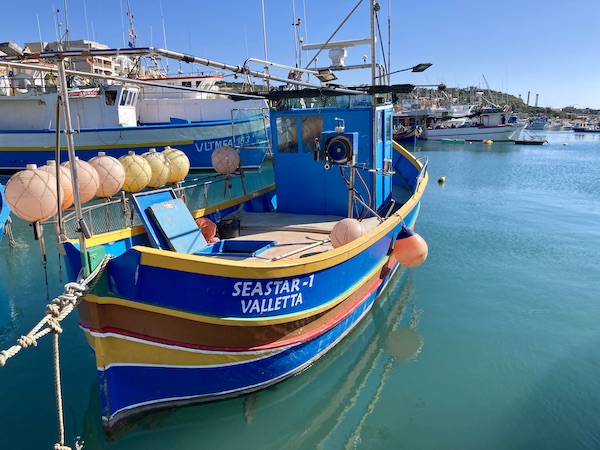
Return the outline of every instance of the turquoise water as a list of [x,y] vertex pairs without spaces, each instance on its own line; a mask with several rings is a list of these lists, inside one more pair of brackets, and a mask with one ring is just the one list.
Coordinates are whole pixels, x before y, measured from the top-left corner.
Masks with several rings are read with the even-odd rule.
[[[103,436],[93,356],[73,316],[67,319],[60,339],[66,435],[66,444],[74,447],[75,436],[81,436],[85,449],[221,448],[226,449],[531,449],[600,448],[600,182],[600,135],[568,132],[537,132],[551,143],[543,146],[518,146],[511,144],[450,144],[419,142],[415,152],[429,157],[430,180],[416,228],[429,244],[429,258],[421,267],[398,272],[385,295],[362,324],[331,353],[303,373],[259,394],[234,400],[149,414],[112,437]],[[0,431],[5,446],[12,448],[51,448],[58,438],[50,340],[47,336],[36,348],[24,350],[0,369],[1,411]],[[50,235],[45,238],[48,249],[48,289],[31,227],[15,218],[13,228],[19,247],[11,251],[5,238],[0,249],[0,348],[5,349],[35,325],[42,315],[47,301],[63,291],[59,265]],[[437,184],[439,176],[447,176],[444,185]]]

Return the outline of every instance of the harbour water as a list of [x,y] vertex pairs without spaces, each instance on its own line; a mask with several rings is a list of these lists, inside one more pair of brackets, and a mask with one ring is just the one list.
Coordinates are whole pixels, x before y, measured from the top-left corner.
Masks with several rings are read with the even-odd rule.
[[[600,234],[600,134],[564,132],[537,132],[550,142],[542,147],[505,144],[418,142],[414,151],[429,158],[430,179],[416,229],[429,243],[429,257],[421,267],[399,271],[388,290],[361,325],[328,355],[301,374],[265,391],[244,398],[148,414],[110,437],[103,435],[93,354],[77,325],[76,314],[64,321],[60,342],[66,441],[73,449],[78,435],[85,449],[250,449],[585,449],[600,448]],[[1,414],[0,431],[3,447],[19,449],[51,449],[58,438],[50,337],[42,338],[36,348],[25,349],[0,369]],[[49,300],[62,293],[65,277],[51,236],[45,236],[48,253],[47,271],[42,268],[39,246],[29,225],[14,217],[12,229],[18,246],[11,250],[5,237],[0,248],[0,348],[5,350],[39,321]],[[440,176],[446,176],[445,184],[436,183]]]

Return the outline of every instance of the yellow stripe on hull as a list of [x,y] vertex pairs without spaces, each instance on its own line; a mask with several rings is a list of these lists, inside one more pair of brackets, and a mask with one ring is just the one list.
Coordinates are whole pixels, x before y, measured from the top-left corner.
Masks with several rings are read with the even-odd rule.
[[250,352],[219,352],[191,349],[170,345],[149,342],[134,338],[111,334],[101,334],[84,329],[86,338],[95,351],[97,367],[104,369],[114,364],[127,365],[189,366],[210,366],[214,367],[232,365],[268,357],[286,349]]

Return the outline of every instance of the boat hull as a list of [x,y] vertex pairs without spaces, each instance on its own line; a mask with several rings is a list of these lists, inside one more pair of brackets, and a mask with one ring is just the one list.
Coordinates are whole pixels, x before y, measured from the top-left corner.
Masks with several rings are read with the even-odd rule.
[[[102,397],[102,406],[106,425],[110,427],[128,415],[163,406],[172,406],[224,399],[260,390],[294,375],[303,370],[331,349],[356,326],[370,309],[375,299],[383,290],[393,271],[388,269],[385,276],[373,284],[338,323],[312,339],[270,350],[259,349],[201,351],[172,346],[167,349],[171,357],[179,356],[190,363],[159,364],[143,361],[148,356],[155,355],[159,349],[165,350],[166,346],[151,342],[136,342],[134,346],[141,361],[134,364],[116,364],[98,368],[98,377],[101,386],[105,386],[106,391]],[[112,354],[131,347],[131,338],[114,334],[109,337],[88,331],[88,338],[96,348]],[[221,361],[215,363],[216,355]]]
[[[88,160],[102,152],[117,158],[133,151],[139,154],[146,152],[152,147],[160,151],[169,146],[183,151],[189,157],[191,169],[212,169],[211,157],[214,150],[225,145],[238,147],[242,166],[246,168],[256,168],[260,167],[267,153],[266,134],[262,115],[242,120],[232,125],[231,121],[221,121],[194,123],[183,121],[179,123],[125,127],[82,129],[74,134],[75,152],[80,159]],[[56,134],[54,130],[35,131],[6,130],[0,132],[0,170],[19,170],[25,168],[26,164],[46,165],[47,160],[56,160]],[[65,136],[61,133],[61,161],[66,161],[68,157]],[[235,142],[232,136],[232,129],[235,129]]]
[[[414,227],[421,204],[413,197],[396,213],[350,245],[295,260],[275,263],[245,262],[159,250],[144,246],[145,235],[133,228],[127,238],[116,241],[110,233],[99,246],[115,256],[108,264],[101,281],[79,306],[80,325],[95,352],[100,388],[103,420],[107,429],[131,415],[163,407],[218,400],[259,390],[297,374],[326,353],[356,326],[369,310],[399,265],[391,249],[403,225]],[[66,242],[64,246],[72,273],[76,273],[82,265],[76,242]],[[257,205],[269,205],[272,192],[266,192],[263,199],[253,196],[248,201],[256,211]]]
[[396,142],[400,142],[413,141],[419,138],[422,132],[422,127],[405,127],[405,129],[401,131],[397,131],[393,133],[393,138]]
[[516,124],[518,125],[502,125],[489,127],[485,126],[446,128],[424,129],[421,138],[428,140],[440,141],[446,139],[462,139],[466,141],[481,141],[485,140],[500,141],[511,141],[518,140],[526,125]]

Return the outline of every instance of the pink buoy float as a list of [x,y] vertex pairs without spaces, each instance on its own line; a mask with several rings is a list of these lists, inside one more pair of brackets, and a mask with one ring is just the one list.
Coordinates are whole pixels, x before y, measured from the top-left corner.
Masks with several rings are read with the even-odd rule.
[[[91,200],[95,197],[100,185],[98,172],[96,170],[92,165],[85,161],[75,158],[75,164],[77,172],[77,179],[79,194],[79,199],[82,204]],[[63,166],[70,170],[71,170],[71,162],[68,161],[61,164]]]
[[107,155],[103,152],[99,152],[97,156],[89,160],[89,162],[97,171],[99,178],[99,187],[95,195],[102,198],[108,198],[114,195],[121,190],[125,181],[125,170],[120,161],[113,157]]
[[[59,183],[63,190],[61,209],[63,211],[70,207],[74,202],[74,198],[71,175],[70,170],[63,166],[58,166],[59,170]],[[47,172],[56,177],[57,171],[56,160],[48,160],[46,165],[40,167],[39,169]]]
[[63,195],[61,186],[59,184],[57,192],[57,184],[55,176],[44,170],[39,170],[35,164],[28,164],[25,169],[14,174],[6,183],[4,195],[7,203],[14,214],[25,221],[32,222],[44,221],[58,213],[58,197],[59,193]]
[[330,235],[331,243],[334,248],[342,246],[364,235],[366,231],[362,223],[353,218],[345,218],[336,223],[333,228]]
[[216,149],[211,156],[211,162],[214,169],[221,174],[226,175],[231,174],[237,170],[240,164],[240,158],[238,152],[233,148],[228,146],[224,146]]

